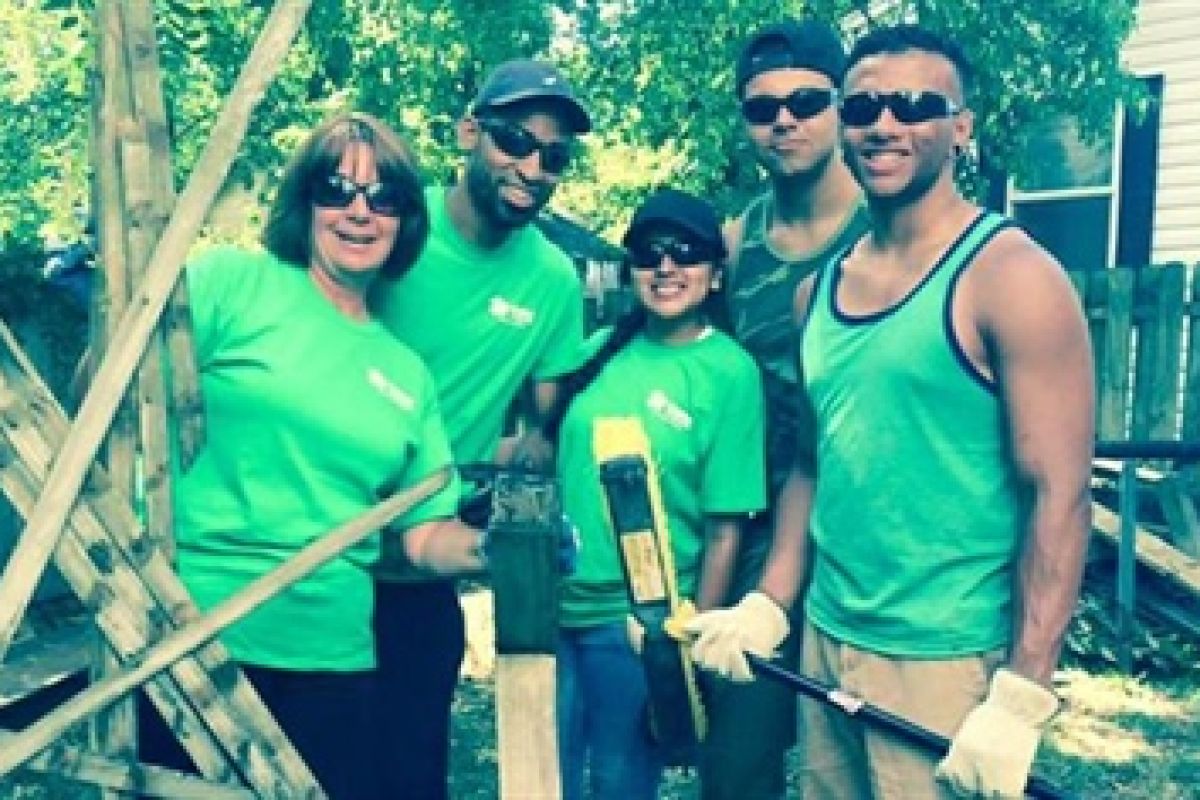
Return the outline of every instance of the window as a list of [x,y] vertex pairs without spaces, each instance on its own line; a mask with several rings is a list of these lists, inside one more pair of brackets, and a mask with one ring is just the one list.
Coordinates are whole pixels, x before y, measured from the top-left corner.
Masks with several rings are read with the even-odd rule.
[[1073,119],[1062,119],[1031,138],[1031,176],[1022,184],[1011,184],[1007,198],[1009,213],[1070,270],[1100,269],[1116,265],[1141,266],[1150,261],[1159,127],[1159,101],[1162,95],[1162,77],[1156,76],[1144,80],[1152,101],[1146,114],[1140,117],[1117,109],[1112,127],[1095,142],[1084,142]]

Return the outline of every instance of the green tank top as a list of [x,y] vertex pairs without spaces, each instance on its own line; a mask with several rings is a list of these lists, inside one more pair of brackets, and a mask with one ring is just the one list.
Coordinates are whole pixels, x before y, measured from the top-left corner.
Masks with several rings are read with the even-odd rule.
[[848,316],[836,306],[842,259],[835,261],[819,278],[801,344],[806,386],[818,419],[818,477],[811,524],[813,563],[805,610],[813,624],[831,636],[870,651],[906,658],[952,658],[1006,646],[1010,637],[1013,569],[1026,515],[1007,449],[1004,414],[996,386],[973,368],[952,331],[950,311],[957,281],[982,247],[1008,222],[1001,216],[984,213],[973,222],[915,289],[893,307],[865,316]]
[[732,330],[736,338],[758,363],[762,375],[767,412],[767,465],[773,495],[783,483],[793,463],[797,423],[795,409],[797,385],[793,328],[795,290],[800,282],[858,239],[868,228],[866,208],[859,206],[848,216],[841,229],[823,248],[801,259],[790,260],[781,256],[769,243],[768,232],[771,215],[771,192],[752,201],[745,213],[744,235],[737,254],[737,269],[732,272],[726,295]]

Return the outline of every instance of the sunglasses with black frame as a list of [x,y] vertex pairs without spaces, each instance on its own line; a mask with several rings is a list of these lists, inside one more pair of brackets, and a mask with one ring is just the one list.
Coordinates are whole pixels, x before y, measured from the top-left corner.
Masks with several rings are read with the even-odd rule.
[[322,179],[315,180],[310,189],[311,199],[314,205],[325,208],[342,209],[351,205],[357,195],[361,193],[368,207],[373,213],[389,217],[400,217],[411,211],[411,204],[397,187],[386,182],[378,182],[367,184],[358,183],[339,173],[333,173]]
[[481,128],[487,133],[498,148],[509,156],[518,159],[524,159],[535,152],[539,152],[541,168],[546,172],[558,175],[565,171],[570,164],[573,154],[570,142],[542,142],[535,135],[518,124],[494,117],[482,117],[477,119]]
[[793,118],[803,120],[817,116],[831,106],[837,97],[837,90],[832,88],[807,87],[796,89],[785,97],[770,95],[757,95],[745,98],[741,105],[742,116],[752,125],[769,125],[774,123],[778,117],[780,109],[786,107]]
[[680,267],[696,266],[715,262],[719,256],[717,249],[707,244],[683,238],[667,237],[661,238],[650,237],[630,243],[627,248],[631,267],[640,270],[650,270],[657,269],[665,256],[670,256],[672,263]]
[[964,110],[946,95],[933,91],[910,91],[887,92],[861,91],[844,96],[839,106],[839,113],[842,123],[849,127],[863,127],[875,124],[885,108],[891,111],[892,116],[902,124],[918,124],[941,118],[952,118]]

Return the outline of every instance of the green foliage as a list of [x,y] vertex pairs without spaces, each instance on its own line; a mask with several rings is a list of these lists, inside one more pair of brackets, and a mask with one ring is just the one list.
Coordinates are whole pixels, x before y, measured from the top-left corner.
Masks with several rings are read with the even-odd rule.
[[[509,56],[546,54],[563,64],[594,107],[598,130],[588,139],[587,153],[555,203],[611,235],[625,220],[632,205],[653,186],[667,182],[701,192],[732,213],[756,190],[759,175],[742,136],[732,89],[732,65],[740,44],[755,27],[786,15],[812,14],[841,21],[849,39],[868,26],[912,18],[952,34],[974,59],[980,78],[974,104],[983,168],[1022,175],[1031,136],[1059,115],[1077,116],[1084,134],[1096,135],[1108,124],[1116,98],[1138,99],[1117,57],[1133,22],[1132,0],[917,0],[882,5],[861,0],[609,0],[599,3],[576,0],[317,0],[285,67],[258,110],[230,180],[269,188],[285,157],[314,122],[337,109],[354,106],[380,115],[410,136],[433,179],[446,180],[456,163],[452,126],[490,67]],[[0,70],[0,110],[6,121],[0,134],[0,239],[31,241],[36,235],[66,236],[79,227],[73,210],[87,205],[88,79],[93,74],[91,0],[0,0],[0,35],[10,47]],[[179,182],[185,180],[266,16],[269,0],[155,0],[161,60]]]

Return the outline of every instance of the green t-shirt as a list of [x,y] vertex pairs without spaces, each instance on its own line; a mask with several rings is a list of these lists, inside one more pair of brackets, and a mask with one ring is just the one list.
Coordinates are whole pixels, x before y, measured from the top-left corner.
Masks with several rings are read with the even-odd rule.
[[[613,531],[609,522],[592,441],[594,420],[605,417],[638,417],[645,429],[660,482],[680,591],[685,598],[694,596],[703,552],[705,514],[755,512],[766,504],[763,449],[763,402],[758,371],[750,357],[728,336],[711,328],[708,334],[692,342],[671,347],[638,335],[612,358],[592,383],[573,400],[560,429],[558,467],[566,514],[580,530],[581,544],[577,568],[563,586],[560,621],[566,627],[590,626],[623,619],[629,605]],[[603,329],[587,341],[587,352],[594,352],[611,331]]]
[[[352,320],[337,311],[304,271],[265,254],[222,248],[208,251],[187,268],[200,378],[207,418],[207,440],[192,467],[174,483],[179,574],[202,609],[214,606],[333,528],[368,509],[389,492],[422,479],[451,462],[450,451],[438,414],[434,383],[419,359],[377,322]],[[370,567],[379,555],[378,537],[373,535],[281,593],[221,635],[237,661],[273,668],[342,671],[371,669],[375,664],[371,621],[373,601]],[[399,527],[454,514],[458,487],[454,483],[401,519]]]
[[426,191],[431,217],[431,234],[419,260],[407,274],[384,293],[380,319],[425,361],[437,385],[447,430],[457,463],[492,461],[503,427],[506,412],[526,378],[545,379],[562,374],[575,366],[583,331],[583,303],[579,279],[569,258],[531,225],[517,230],[495,250],[483,250],[462,238],[451,222],[445,205],[446,189],[437,186]]

